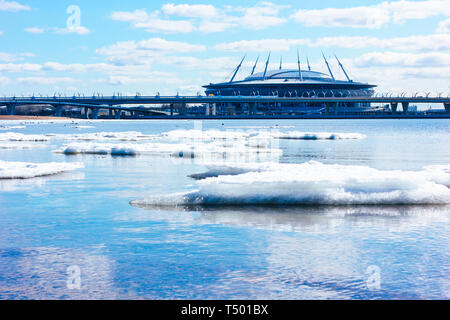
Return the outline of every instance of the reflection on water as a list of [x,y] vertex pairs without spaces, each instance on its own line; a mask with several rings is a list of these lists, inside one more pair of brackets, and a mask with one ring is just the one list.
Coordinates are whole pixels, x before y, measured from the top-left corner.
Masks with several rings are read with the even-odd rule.
[[[440,225],[449,225],[450,205],[417,206],[340,206],[266,207],[250,206],[246,207],[186,206],[168,208],[151,206],[140,206],[144,211],[140,210],[130,214],[115,216],[118,221],[145,224],[151,221],[164,221],[174,228],[191,231],[186,239],[178,239],[175,243],[197,241],[211,242],[211,238],[193,233],[200,226],[225,226],[253,233],[257,230],[264,230],[263,241],[257,236],[251,237],[245,246],[253,247],[259,256],[257,260],[261,267],[250,270],[227,270],[215,276],[216,280],[203,286],[200,291],[207,297],[214,297],[266,299],[340,299],[363,298],[367,299],[388,298],[392,299],[415,298],[450,297],[450,280],[448,272],[448,235],[433,234],[433,230],[440,230]],[[378,290],[369,289],[367,282],[371,265],[381,270],[382,284]],[[136,232],[135,241],[144,241],[147,230],[122,230],[122,232]],[[432,245],[435,237],[444,241],[438,245]],[[404,261],[412,255],[415,259],[405,266]],[[251,261],[256,258],[246,252],[245,257]],[[240,248],[235,248],[235,252],[241,252]],[[234,245],[239,245],[234,238]],[[408,288],[405,292],[401,287]]]
[[[0,249],[0,270],[2,271],[0,281],[0,299],[25,299],[29,297],[43,299],[116,299],[120,297],[114,287],[112,262],[103,254],[104,248],[100,247],[91,248],[87,251],[81,249],[50,247],[38,247],[14,249]],[[80,289],[72,289],[69,282],[71,278],[70,267],[80,268]]]
[[171,223],[200,224],[220,224],[241,227],[249,227],[270,230],[293,232],[331,232],[345,221],[356,226],[384,227],[392,231],[400,231],[418,227],[423,227],[430,223],[448,223],[450,218],[450,205],[421,205],[387,206],[287,206],[283,207],[275,206],[188,206],[166,207],[136,204],[135,206],[150,211],[146,212],[139,211],[133,216],[121,217],[122,219],[142,221],[146,219],[164,221]]
[[44,186],[48,181],[56,181],[79,180],[83,180],[85,176],[83,172],[65,172],[60,174],[52,176],[36,177],[31,178],[27,179],[0,179],[0,192],[26,191],[33,190],[38,190]]

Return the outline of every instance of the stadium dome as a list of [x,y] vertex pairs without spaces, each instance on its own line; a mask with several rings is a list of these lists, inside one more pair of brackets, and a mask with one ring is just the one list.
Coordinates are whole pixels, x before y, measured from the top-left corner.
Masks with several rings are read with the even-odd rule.
[[[367,97],[373,96],[376,85],[354,81],[349,77],[343,66],[337,57],[335,57],[347,80],[342,80],[336,79],[325,57],[324,58],[329,74],[324,73],[312,70],[309,64],[306,70],[302,69],[298,60],[299,69],[283,69],[280,62],[280,68],[273,70],[268,70],[269,57],[265,65],[264,72],[254,73],[257,62],[256,62],[250,75],[240,80],[234,80],[244,60],[234,70],[233,75],[228,82],[212,83],[204,86],[206,95],[211,96],[267,96],[290,97]],[[298,103],[286,103],[282,102],[274,106],[278,109],[285,107],[294,108],[298,107],[303,109],[308,107],[323,108],[322,104],[318,102]],[[365,106],[363,103],[346,103],[344,107],[358,107]],[[234,106],[229,104],[217,107],[221,108],[229,108]],[[241,106],[235,105],[238,110]]]
[[[288,69],[282,69],[280,70],[275,70],[267,71],[265,78],[268,79],[298,79],[300,78],[298,70]],[[332,78],[328,75],[320,72],[312,71],[301,71],[303,79],[324,80],[332,80]],[[247,77],[246,76],[245,80],[258,80],[263,78],[264,74],[265,73],[261,72]]]

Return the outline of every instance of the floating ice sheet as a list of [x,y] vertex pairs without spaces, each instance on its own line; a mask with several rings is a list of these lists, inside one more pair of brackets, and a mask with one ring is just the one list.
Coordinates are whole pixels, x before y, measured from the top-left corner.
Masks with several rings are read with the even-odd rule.
[[88,133],[66,134],[54,134],[50,133],[46,134],[25,134],[12,132],[0,133],[0,141],[48,141],[52,139],[72,140],[85,141],[101,141],[105,140],[124,141],[134,141],[147,140],[155,138],[155,135],[145,135],[140,132],[130,131],[128,132],[104,132]]
[[25,126],[20,125],[14,126],[1,126],[0,124],[0,130],[7,130],[20,129],[24,129],[27,127]]
[[[198,189],[173,195],[154,196],[133,202],[138,205],[173,206],[197,205],[204,206],[231,205],[235,206],[244,205],[397,205],[420,204],[450,204],[450,166],[428,167],[420,171],[407,171],[397,170],[385,171],[363,166],[329,165],[314,161],[301,164],[265,164],[261,167],[248,165],[231,167],[225,167],[220,173],[220,167],[216,167],[208,173],[202,174],[205,179],[196,181]],[[229,170],[242,170],[243,174],[235,171],[231,175]]]
[[[0,133],[0,141],[47,141],[51,139],[57,139],[77,141],[137,141],[154,140],[170,142],[193,141],[207,142],[222,141],[231,143],[234,141],[239,141],[249,144],[267,144],[267,140],[276,139],[318,140],[364,139],[365,135],[358,133],[303,132],[293,131],[281,132],[277,130],[185,130],[180,129],[166,132],[159,134],[145,134],[136,131],[118,132],[102,132],[86,133],[64,134],[50,134],[30,135],[12,132]],[[74,128],[91,128],[91,126],[77,126]]]
[[14,150],[15,149],[24,149],[41,148],[45,146],[42,144],[31,144],[17,143],[13,143],[9,142],[11,143],[0,143],[0,149]]
[[332,140],[355,139],[363,139],[367,136],[359,133],[325,132],[311,132],[289,131],[284,132],[278,131],[283,127],[273,128],[278,130],[263,130],[263,127],[259,130],[255,130],[256,128],[248,127],[252,130],[213,130],[215,129],[207,130],[175,130],[167,132],[161,134],[161,137],[170,140],[195,139],[198,140],[224,140],[247,139],[251,138],[258,139],[286,139],[309,140]]
[[0,133],[0,141],[31,141],[40,142],[49,141],[50,137],[43,135],[29,135],[20,133],[8,132],[6,133]]
[[56,162],[42,163],[33,163],[19,162],[1,161],[0,159],[0,179],[24,179],[61,173],[67,171],[75,170],[83,167],[83,163],[60,163]]
[[335,140],[356,139],[363,139],[367,137],[363,134],[357,133],[341,133],[319,132],[305,132],[291,131],[291,132],[275,134],[272,136],[275,138],[283,139],[306,140]]
[[150,155],[170,156],[176,158],[201,159],[210,158],[214,159],[236,157],[240,159],[245,156],[251,154],[279,157],[282,152],[280,149],[262,147],[258,145],[240,144],[236,144],[229,146],[218,143],[203,143],[199,142],[191,144],[161,143],[77,143],[67,144],[54,152],[70,155],[81,154],[88,154],[132,156],[145,154]]

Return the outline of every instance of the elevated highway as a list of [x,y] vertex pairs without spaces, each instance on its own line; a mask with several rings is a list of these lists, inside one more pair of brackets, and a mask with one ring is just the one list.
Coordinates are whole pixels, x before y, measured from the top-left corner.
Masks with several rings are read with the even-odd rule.
[[[402,107],[402,111],[406,113],[410,104],[417,103],[439,104],[443,106],[446,112],[450,114],[450,97],[423,96],[405,97],[407,96],[355,97],[319,97],[315,96],[307,97],[252,96],[147,96],[100,96],[82,97],[78,96],[66,97],[37,97],[33,96],[29,97],[6,97],[0,98],[0,106],[6,106],[8,114],[14,115],[16,106],[37,105],[46,105],[55,108],[55,116],[61,116],[63,106],[84,107],[86,118],[89,110],[92,118],[97,118],[99,110],[108,110],[110,117],[119,118],[123,112],[128,112],[132,114],[140,114],[149,116],[169,116],[174,115],[173,108],[174,105],[182,105],[181,110],[179,114],[183,115],[187,105],[192,104],[247,104],[251,106],[250,110],[254,110],[259,104],[274,103],[308,103],[323,104],[327,113],[331,110],[337,114],[339,105],[346,103],[363,103],[370,104],[374,103],[390,105],[392,113],[397,113]],[[166,112],[149,108],[135,107],[137,105],[170,105],[170,112]]]

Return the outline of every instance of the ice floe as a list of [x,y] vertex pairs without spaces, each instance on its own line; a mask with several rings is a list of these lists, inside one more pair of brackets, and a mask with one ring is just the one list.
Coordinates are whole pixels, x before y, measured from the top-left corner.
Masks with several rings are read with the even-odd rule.
[[226,167],[222,173],[217,167],[210,172],[209,177],[197,181],[197,189],[183,193],[159,196],[154,196],[141,200],[137,200],[134,204],[162,206],[172,206],[199,205],[203,206],[220,205],[393,205],[420,204],[445,204],[450,203],[450,166],[444,166],[428,168],[420,171],[380,170],[364,166],[329,165],[314,161],[300,164],[266,164],[262,167],[246,165],[241,167],[235,165],[234,170],[243,169],[243,173],[234,172],[230,174],[230,167]]
[[334,140],[355,139],[363,139],[367,137],[363,134],[357,133],[341,133],[319,132],[307,132],[291,131],[291,132],[275,134],[273,136],[274,138],[283,139],[307,140]]
[[128,132],[102,132],[88,133],[66,134],[56,134],[52,133],[44,134],[26,134],[10,132],[4,133],[0,133],[0,141],[48,141],[52,139],[87,141],[101,141],[105,140],[110,141],[136,141],[154,139],[156,135],[145,135],[140,132],[130,131]]
[[[266,146],[269,140],[276,139],[320,140],[364,139],[365,135],[358,133],[301,132],[297,131],[280,132],[279,130],[217,130],[213,129],[209,130],[183,130],[181,129],[164,132],[159,134],[145,134],[136,131],[116,132],[101,132],[85,133],[63,134],[47,133],[49,134],[25,134],[12,132],[0,133],[0,141],[47,141],[51,139],[55,139],[77,141],[139,141],[154,140],[170,142],[193,141],[207,142],[222,141],[225,143],[232,143],[235,141],[240,141],[249,145]],[[75,128],[92,128],[89,126],[78,126]]]
[[71,134],[62,134],[54,136],[60,139],[72,140],[87,141],[106,140],[127,141],[136,141],[152,139],[156,136],[152,135],[146,135],[140,132],[132,131],[128,131],[126,132],[99,132],[93,133]]
[[0,141],[33,141],[38,142],[49,141],[50,137],[44,135],[34,134],[26,134],[10,132],[6,132],[8,133],[1,133],[0,136]]
[[36,163],[18,162],[4,161],[0,160],[0,179],[24,179],[43,176],[51,175],[78,169],[83,168],[83,164],[81,163],[49,162],[47,163]]
[[231,146],[225,146],[220,143],[199,143],[201,142],[191,144],[183,143],[160,143],[156,142],[148,143],[78,143],[65,144],[59,149],[55,150],[56,153],[62,153],[67,155],[84,154],[88,154],[133,156],[142,154],[153,155],[168,156],[176,158],[201,159],[231,158],[237,156],[239,159],[244,156],[253,154],[260,155],[267,155],[279,157],[282,153],[281,149],[271,148],[266,148],[259,146],[252,146],[239,144],[235,144]]
[[94,126],[84,125],[75,125],[77,126],[72,126],[72,128],[79,129],[86,129],[95,128]]
[[27,126],[18,125],[16,126],[0,126],[0,130],[6,130],[21,129],[25,129],[26,127]]
[[171,140],[196,139],[197,140],[225,140],[248,139],[252,138],[257,139],[286,139],[309,140],[331,140],[354,139],[363,139],[367,137],[364,134],[356,133],[330,132],[308,132],[292,131],[282,132],[278,130],[248,130],[244,131],[240,130],[217,130],[213,129],[209,130],[180,130],[182,129],[165,132],[161,134],[161,137]]
[[218,130],[214,129],[206,130],[201,130],[197,129],[187,130],[180,129],[178,130],[174,130],[162,133],[159,137],[163,139],[171,141],[188,140],[215,141],[213,140],[229,140],[246,139],[258,135],[257,131],[249,130],[251,131],[225,130]]
[[0,143],[0,149],[14,150],[21,149],[25,150],[26,149],[38,148],[42,148],[45,146],[41,144],[33,144],[15,143]]

